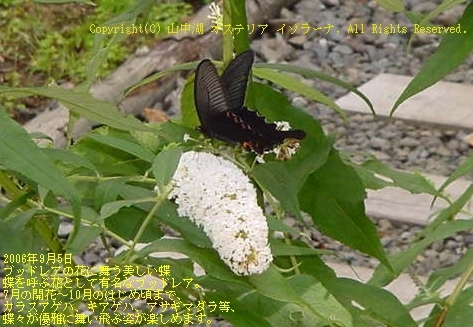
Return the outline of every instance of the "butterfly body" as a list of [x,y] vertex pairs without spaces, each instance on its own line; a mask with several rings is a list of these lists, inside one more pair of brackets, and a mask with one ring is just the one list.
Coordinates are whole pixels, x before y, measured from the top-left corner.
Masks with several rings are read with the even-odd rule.
[[288,139],[302,140],[305,136],[305,132],[301,130],[282,131],[278,129],[276,123],[267,123],[264,118],[254,111],[250,110],[244,106],[244,102],[249,75],[253,61],[254,55],[252,51],[245,51],[232,60],[222,75],[219,76],[215,67],[209,60],[204,60],[197,66],[194,90],[195,104],[201,125],[199,130],[208,137],[218,139],[232,144],[239,143],[246,149],[260,154],[273,149]]

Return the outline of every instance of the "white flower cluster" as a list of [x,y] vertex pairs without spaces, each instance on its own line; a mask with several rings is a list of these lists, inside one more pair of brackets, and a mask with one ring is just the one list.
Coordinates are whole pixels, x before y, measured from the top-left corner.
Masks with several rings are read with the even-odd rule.
[[182,155],[179,164],[173,177],[173,190],[168,197],[176,200],[179,216],[186,216],[203,229],[222,259],[236,274],[247,275],[261,273],[267,269],[272,260],[272,256],[268,242],[268,228],[265,216],[257,203],[256,191],[247,176],[234,164],[230,161],[209,153],[190,151]]
[[214,24],[213,28],[217,31],[222,30],[223,32],[223,14],[222,14],[219,6],[214,2],[209,5],[209,7],[210,15],[207,15],[207,18]]
[[[292,139],[286,139],[283,143],[271,150],[264,153],[274,153],[277,160],[287,160],[294,156],[299,148],[300,148],[300,144],[298,140]],[[282,131],[287,131],[291,130],[290,123],[285,121],[275,121],[276,129]],[[263,156],[257,156],[256,160],[260,163],[265,163]]]

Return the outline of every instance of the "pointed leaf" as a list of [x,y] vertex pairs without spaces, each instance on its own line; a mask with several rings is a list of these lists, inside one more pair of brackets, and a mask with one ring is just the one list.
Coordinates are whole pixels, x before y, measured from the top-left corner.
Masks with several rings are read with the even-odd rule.
[[336,111],[341,117],[346,118],[346,114],[333,100],[322,93],[316,90],[310,86],[290,76],[270,69],[262,68],[253,68],[253,74],[258,77],[268,80],[288,90],[295,92],[315,101],[320,102],[330,107]]
[[376,4],[377,3],[382,7],[390,11],[396,12],[400,12],[404,11],[404,5],[402,0],[376,0]]
[[86,137],[95,141],[109,146],[123,151],[131,154],[147,162],[151,163],[155,156],[151,151],[145,148],[140,145],[130,141],[116,137],[108,135],[103,135],[96,133],[89,133]]
[[364,169],[371,172],[390,178],[392,182],[391,186],[394,186],[402,188],[414,194],[424,193],[429,194],[436,196],[442,196],[435,187],[432,182],[422,175],[416,172],[412,173],[393,169],[388,166],[377,159],[372,159],[364,162],[358,169]]
[[65,177],[33,141],[25,130],[15,122],[2,110],[0,110],[0,131],[2,131],[2,136],[0,139],[0,164],[9,169],[22,175],[56,194],[61,195],[70,201],[74,210],[75,222],[75,229],[79,228],[80,220],[80,204],[79,197],[76,191]]
[[153,173],[155,177],[157,185],[162,192],[165,186],[170,182],[172,178],[179,163],[183,150],[181,147],[169,147],[162,150],[154,159],[152,167]]
[[296,216],[301,220],[303,219],[300,213],[299,205],[297,197],[298,190],[291,175],[281,163],[273,162],[268,162],[264,164],[258,165],[252,170],[251,175],[262,188],[269,190],[272,195],[279,201],[284,209]]
[[364,284],[355,280],[344,278],[338,278],[325,283],[326,287],[338,298],[344,298],[359,305],[365,309],[363,313],[370,316],[375,319],[383,322],[386,326],[399,327],[414,327],[418,326],[402,303],[391,293],[381,288],[370,285]]
[[454,25],[461,30],[457,33],[445,33],[441,42],[435,53],[427,60],[421,70],[408,85],[395,103],[390,114],[393,115],[395,111],[405,100],[422,91],[439,81],[463,62],[471,52],[473,48],[473,39],[470,34],[473,33],[473,3],[470,3],[463,13],[463,15],[458,22]]
[[417,242],[412,243],[408,249],[396,253],[390,257],[390,262],[394,271],[389,271],[383,266],[378,266],[376,269],[369,282],[370,284],[378,286],[384,286],[390,283],[400,273],[410,265],[425,248],[434,242],[450,237],[460,232],[470,230],[473,228],[473,220],[455,220],[444,224],[433,230],[429,230],[428,233],[423,233],[421,237],[419,237]]
[[[256,285],[258,293],[250,293],[242,299],[251,307],[254,312],[259,312],[275,326],[339,326],[352,327],[352,318],[350,314],[327,290],[321,283],[311,276],[303,275],[297,275],[292,278],[282,280],[265,278],[266,285]],[[299,299],[290,299],[290,297],[284,297],[284,291],[290,292],[294,292],[299,295]],[[249,277],[251,281],[256,281],[261,282],[265,276],[260,276],[257,275]],[[283,292],[277,296],[274,291],[278,289]],[[271,299],[265,299],[268,295]],[[279,287],[282,285],[286,286],[283,288]],[[278,288],[273,286],[278,284]],[[275,276],[271,273],[271,277]]]
[[0,86],[0,94],[5,93],[13,93],[14,96],[20,96],[39,95],[51,98],[56,99],[65,105],[69,109],[78,115],[83,116],[95,122],[107,125],[118,129],[130,131],[136,130],[147,131],[153,131],[133,116],[123,116],[113,104],[95,99],[90,93],[85,91],[79,92],[71,90],[67,90],[61,87],[39,87],[17,88]]
[[308,177],[299,195],[299,199],[302,210],[310,214],[314,222],[323,233],[347,245],[377,258],[385,265],[389,265],[373,223],[365,214],[364,200],[366,195],[360,178],[351,167],[342,162],[337,152],[333,150],[329,156],[327,163]]
[[143,198],[145,199],[141,199],[121,200],[107,203],[101,208],[100,213],[100,215],[101,219],[105,219],[114,214],[118,212],[121,208],[128,207],[129,207],[138,203],[148,202],[152,202],[154,200],[151,198]]
[[339,86],[345,89],[350,92],[357,94],[361,99],[365,101],[367,105],[370,109],[373,114],[375,114],[374,108],[370,100],[361,92],[355,87],[348,83],[344,81],[321,72],[306,68],[299,67],[285,64],[273,63],[257,63],[253,65],[256,68],[266,68],[283,71],[291,73],[298,74],[305,77],[322,80]]
[[91,171],[95,172],[97,170],[94,166],[86,157],[80,156],[70,151],[60,149],[50,148],[41,148],[42,152],[52,159],[64,163],[69,163],[74,165],[78,167],[82,167],[86,168]]
[[441,192],[449,185],[454,181],[472,172],[473,172],[473,154],[472,154],[465,160],[458,165],[454,172],[452,172],[441,186],[440,186],[438,191]]

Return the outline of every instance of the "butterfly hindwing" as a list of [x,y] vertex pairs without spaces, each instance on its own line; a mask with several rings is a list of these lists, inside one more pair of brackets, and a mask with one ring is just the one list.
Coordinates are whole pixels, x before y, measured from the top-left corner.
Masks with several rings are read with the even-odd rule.
[[246,143],[246,147],[250,147],[254,151],[260,154],[266,151],[272,150],[275,146],[283,143],[287,139],[293,139],[300,140],[306,137],[305,131],[299,130],[290,130],[286,131],[278,130],[276,123],[268,123],[263,116],[261,116],[256,112],[243,107],[239,112],[238,116],[245,124],[248,131],[246,137],[249,137],[245,140],[241,140],[240,143]]

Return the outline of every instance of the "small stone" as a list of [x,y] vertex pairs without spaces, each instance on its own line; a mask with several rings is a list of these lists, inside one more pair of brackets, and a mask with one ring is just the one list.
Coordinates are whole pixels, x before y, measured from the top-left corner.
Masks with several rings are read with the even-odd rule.
[[382,231],[386,231],[392,228],[393,226],[390,220],[386,219],[379,219],[377,222],[378,225],[380,230]]
[[293,45],[302,48],[303,46],[307,41],[307,36],[303,34],[299,35],[297,35],[290,38],[289,38],[288,42]]
[[299,108],[303,108],[307,106],[308,104],[308,100],[306,98],[298,96],[295,96],[292,100],[292,104],[297,107]]
[[419,140],[412,137],[403,137],[399,143],[400,146],[413,147],[420,145],[419,144]]
[[424,256],[429,259],[437,258],[439,254],[440,253],[432,249],[426,249],[424,252]]
[[371,147],[375,149],[384,149],[389,148],[389,143],[387,140],[377,137],[373,137],[372,139],[371,137],[370,143]]
[[341,5],[340,4],[339,0],[321,0],[322,4],[323,4],[329,8],[333,7],[337,7]]
[[403,241],[410,240],[412,238],[412,234],[408,231],[403,232],[400,236],[401,240],[405,240]]
[[353,49],[350,46],[342,44],[343,45],[338,45],[334,47],[333,51],[338,52],[344,55],[349,55],[353,53]]
[[73,229],[73,223],[70,221],[64,221],[66,220],[62,221],[61,222],[58,229],[58,236],[62,238],[65,238],[69,236]]

